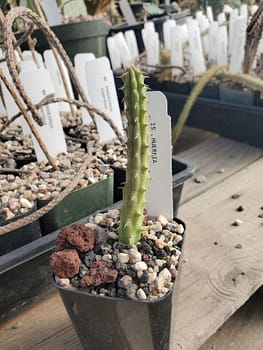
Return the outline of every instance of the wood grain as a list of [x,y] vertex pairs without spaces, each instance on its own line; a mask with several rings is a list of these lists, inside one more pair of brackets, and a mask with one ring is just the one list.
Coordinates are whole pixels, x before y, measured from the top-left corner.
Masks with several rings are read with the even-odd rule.
[[[178,155],[181,158],[191,162],[194,166],[196,171],[194,177],[188,181],[184,186],[181,204],[190,200],[218,184],[253,162],[263,156],[263,149],[256,148],[248,145],[231,140],[225,139],[221,137],[211,138],[204,142]],[[200,175],[204,176],[206,180],[204,183],[196,183],[195,180]]]
[[[215,187],[182,206],[180,216],[187,224],[187,237],[185,247],[185,262],[182,267],[182,274],[178,299],[178,306],[175,329],[173,340],[173,349],[194,350],[201,346],[207,338],[208,334],[212,334],[241,306],[246,302],[249,298],[263,283],[263,259],[262,255],[263,245],[263,229],[262,220],[257,216],[261,213],[263,186],[263,181],[258,180],[262,177],[263,169],[263,158]],[[237,218],[243,221],[242,226],[231,226]],[[245,209],[243,212],[236,212],[238,205],[243,205]],[[237,200],[230,197],[235,193],[241,195]]]
[[224,349],[231,350],[240,350],[244,349],[255,350],[263,350],[263,339],[262,335],[263,325],[263,287],[260,290],[256,292],[246,304],[239,310],[219,329],[217,333],[210,338],[199,350],[220,350]]

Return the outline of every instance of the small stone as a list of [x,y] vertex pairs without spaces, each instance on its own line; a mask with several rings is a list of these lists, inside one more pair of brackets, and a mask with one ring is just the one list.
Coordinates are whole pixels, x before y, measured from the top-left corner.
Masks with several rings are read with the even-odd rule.
[[123,264],[125,264],[129,262],[129,254],[125,253],[120,253],[116,256],[118,256],[118,260]]
[[235,245],[236,250],[237,249],[241,249],[242,248],[242,244],[239,243]]
[[102,223],[104,219],[104,215],[101,213],[97,213],[95,216],[94,222],[98,225]]
[[179,224],[177,228],[178,235],[179,234],[183,234],[184,232],[184,228],[182,224]]
[[263,218],[263,213],[262,213],[258,215],[259,218]]
[[238,194],[234,194],[230,197],[233,199],[237,199],[241,196]]
[[117,209],[112,209],[108,211],[108,216],[114,219],[118,219],[119,217],[119,210]]
[[224,168],[220,168],[220,170],[219,168],[217,172],[221,174],[225,172],[225,169]]
[[62,278],[56,277],[56,283],[60,286],[65,288],[69,288],[70,286],[70,280],[67,278]]
[[138,299],[142,300],[146,300],[147,298],[147,297],[143,289],[141,288],[139,288],[136,293],[136,294],[138,298]]
[[20,203],[22,207],[29,209],[31,209],[33,205],[32,204],[28,199],[22,197],[21,199],[20,197]]
[[109,235],[108,236],[109,239],[116,240],[118,239],[118,236],[115,232],[111,231],[106,233]]
[[124,275],[118,282],[118,286],[121,288],[125,289],[130,285],[133,283],[132,277],[128,275]]
[[240,226],[244,223],[239,219],[236,219],[232,224],[232,226]]
[[5,212],[6,218],[4,219],[8,220],[11,219],[16,215],[10,210],[8,209],[10,208],[5,208]]
[[159,221],[163,228],[164,227],[168,224],[168,222],[167,218],[161,215],[159,215],[157,219],[158,223]]
[[12,325],[12,329],[17,329],[21,327],[22,325],[22,323],[20,322],[16,322],[16,323]]
[[112,255],[108,253],[109,254],[104,254],[102,257],[102,259],[103,261],[112,262]]
[[238,212],[242,212],[244,209],[245,208],[241,205],[236,209]]
[[98,286],[102,284],[114,283],[116,280],[118,275],[118,271],[114,269],[109,269],[107,266],[107,262],[102,260],[99,260],[92,265],[85,276],[81,279],[80,284],[82,288],[89,286]]
[[195,180],[196,183],[205,183],[207,180],[205,176],[201,175],[200,175],[196,177]]
[[141,261],[142,260],[142,256],[140,252],[136,249],[135,248],[131,248],[130,250],[129,248],[129,260],[131,264],[136,264],[136,263]]
[[56,276],[60,277],[61,278],[71,278],[75,276],[79,271],[80,265],[80,260],[77,251],[72,249],[64,249],[66,250],[56,252],[51,255],[50,259],[50,263],[52,270]]
[[162,267],[166,262],[165,260],[161,259],[156,259],[156,264],[158,267]]
[[150,284],[154,282],[157,277],[157,272],[151,271],[153,272],[149,272],[149,268],[148,271],[148,278],[147,283]]
[[134,266],[134,269],[137,271],[146,271],[148,268],[147,264],[143,261],[141,261],[137,262]]
[[158,275],[155,281],[155,285],[158,291],[161,291],[170,281],[171,283],[171,275],[170,271],[166,268],[164,268]]
[[157,239],[155,242],[155,246],[159,249],[163,249],[164,248],[166,244],[165,243],[162,239]]

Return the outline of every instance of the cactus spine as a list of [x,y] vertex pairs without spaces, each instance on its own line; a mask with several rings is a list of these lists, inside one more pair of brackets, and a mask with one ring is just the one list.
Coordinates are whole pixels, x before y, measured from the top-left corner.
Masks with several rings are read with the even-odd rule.
[[143,218],[143,213],[146,203],[145,195],[149,181],[149,168],[150,154],[148,140],[149,142],[148,120],[146,90],[143,74],[132,65],[123,76],[124,88],[124,99],[126,107],[126,113],[128,121],[127,134],[128,139],[127,144],[127,158],[126,183],[123,192],[123,202],[120,211],[120,215],[119,240],[129,245],[136,244],[141,237]]

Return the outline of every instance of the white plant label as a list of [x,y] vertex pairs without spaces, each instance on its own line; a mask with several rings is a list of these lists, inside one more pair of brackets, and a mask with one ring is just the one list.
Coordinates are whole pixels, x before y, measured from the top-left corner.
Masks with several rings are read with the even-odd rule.
[[208,19],[203,15],[199,20],[199,24],[201,35],[202,45],[204,54],[206,55],[208,54],[209,46],[208,32],[210,24],[209,23]]
[[[91,102],[91,98],[90,96],[89,89],[86,78],[86,65],[88,62],[96,59],[95,55],[92,53],[79,53],[75,55],[74,60],[75,70],[81,86],[84,91],[85,95],[89,102]],[[87,109],[82,107],[81,112],[83,124],[89,124],[92,120],[89,113]]]
[[167,19],[163,24],[163,29],[164,41],[164,45],[165,49],[171,50],[171,30],[176,24],[175,20],[171,19]]
[[227,42],[228,38],[227,34],[227,30],[226,26],[221,26],[219,27],[218,28],[218,32],[216,44],[217,46],[217,64],[220,65],[227,65],[228,63],[228,51]]
[[[29,50],[25,50],[22,52],[23,56],[23,60],[26,61],[32,61],[37,65],[38,63],[39,67],[40,68],[44,68],[44,65],[42,55],[36,51],[35,52],[37,63],[35,62],[32,52]],[[21,60],[20,61],[21,63]]]
[[240,9],[240,16],[243,16],[247,24],[248,20],[248,8],[247,4],[241,4]]
[[231,54],[233,47],[234,29],[235,21],[237,20],[238,16],[238,9],[233,9],[231,13],[230,12],[229,25],[229,53]]
[[246,34],[246,20],[243,16],[239,16],[235,22],[234,27],[234,39],[232,43],[232,48],[230,62],[230,71],[233,73],[242,72],[242,67],[244,55],[245,36]]
[[219,26],[226,24],[226,18],[225,13],[221,12],[217,17],[217,21]]
[[133,25],[137,23],[136,19],[134,15],[130,6],[130,5],[127,0],[120,0],[119,3],[120,8],[123,15],[128,25]]
[[154,32],[155,32],[155,28],[154,23],[153,21],[148,21],[144,23],[144,29]]
[[124,34],[126,42],[129,48],[133,61],[134,64],[139,57],[139,51],[135,34],[134,30],[126,30]]
[[167,101],[165,95],[158,91],[152,91],[147,93],[148,101],[148,112],[150,117],[149,121],[150,143],[151,160],[150,161],[150,181],[148,190],[146,194],[147,203],[146,208],[149,214],[154,216],[163,215],[169,220],[173,219],[172,169],[171,158],[172,160],[171,134],[171,121],[167,111]]
[[[181,26],[176,26],[172,28],[171,29],[171,64],[179,67],[183,67],[184,65],[183,51],[182,40],[182,31]],[[175,75],[180,72],[177,68],[173,68],[173,74]]]
[[112,68],[114,71],[117,70],[121,69],[122,65],[121,57],[115,41],[114,37],[108,37],[107,40],[107,46],[111,63]]
[[189,36],[189,43],[191,55],[191,64],[195,75],[199,75],[203,74],[206,70],[205,62],[203,53],[201,40],[199,27],[198,26],[197,21],[189,17],[186,20],[187,27]]
[[45,0],[41,0],[41,3],[48,22],[49,26],[53,26],[57,25],[62,24],[62,18],[60,13],[59,12],[56,1]]
[[72,1],[66,0],[62,0],[63,9],[63,13],[65,17],[71,17],[86,16],[86,12],[87,12],[85,4],[83,0],[76,0]]
[[218,23],[216,22],[212,22],[209,28],[209,35],[208,33],[209,42],[208,57],[209,61],[211,61],[216,62],[217,54],[217,41]]
[[145,47],[147,64],[150,65],[155,65],[159,64],[160,60],[160,47],[159,36],[157,32],[153,32],[150,30],[143,29],[142,31],[142,35]]
[[206,9],[206,11],[207,17],[210,23],[212,23],[214,20],[213,11],[211,6],[207,6]]
[[[85,76],[89,89],[91,104],[96,107],[107,113],[112,120],[119,131],[123,133],[123,128],[120,110],[115,86],[113,73],[110,67],[109,61],[107,57],[101,57],[94,60],[87,62],[85,68]],[[96,119],[98,130],[100,137],[100,141],[107,141],[112,139],[116,136],[114,132],[108,124],[99,115]]]
[[22,61],[22,60],[18,62],[18,66],[20,71],[24,71],[29,70],[31,71],[39,69],[38,68],[35,62],[30,60],[26,60]]
[[[41,138],[45,144],[49,153],[52,157],[56,157],[59,153],[68,151],[67,149],[57,104],[52,104],[41,107],[40,113],[44,121],[44,126],[40,126],[35,122],[33,121],[35,126],[39,133]],[[36,104],[43,100],[47,95],[54,94],[54,90],[51,79],[47,70],[42,68],[34,71],[25,71],[20,73],[20,78],[25,90],[30,97],[33,103]],[[35,150],[38,162],[46,159],[46,158],[35,138],[36,137],[32,137]]]
[[113,36],[114,39],[120,55],[122,63],[123,66],[126,67],[134,63],[133,60],[131,53],[127,44],[123,33],[121,32],[120,32]]
[[[45,65],[50,75],[55,91],[55,97],[59,97],[66,98],[68,97],[65,88],[63,81],[57,62],[53,53],[52,50],[46,50],[45,52],[44,50],[44,55]],[[72,87],[68,71],[64,63],[61,59],[59,56],[59,58],[64,76],[68,88],[69,94],[69,98],[74,99],[74,96]],[[63,102],[59,102],[58,105],[60,111],[63,112],[70,112],[71,110],[70,105],[67,103]],[[74,105],[73,108],[75,108]]]

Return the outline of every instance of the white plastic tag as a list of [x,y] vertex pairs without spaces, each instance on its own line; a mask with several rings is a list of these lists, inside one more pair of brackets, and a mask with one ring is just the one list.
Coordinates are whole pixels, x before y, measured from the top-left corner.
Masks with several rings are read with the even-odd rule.
[[[110,67],[109,61],[107,57],[101,57],[94,60],[87,62],[85,68],[85,76],[90,95],[91,104],[107,113],[119,130],[121,132],[123,132],[123,128],[120,110],[115,86],[113,73]],[[107,141],[112,139],[116,136],[114,132],[108,124],[99,115],[96,119],[98,130],[100,137],[101,141]]]
[[143,28],[142,32],[146,53],[147,64],[150,65],[155,65],[159,64],[160,60],[160,47],[159,36],[157,32],[147,31],[145,33]]
[[44,66],[42,55],[39,52],[35,51],[35,55],[37,60],[37,65],[36,63],[34,60],[34,58],[32,52],[29,50],[25,50],[22,52],[23,56],[23,60],[26,61],[33,61],[37,66],[38,63],[39,67],[39,68],[43,68]]
[[124,36],[122,32],[120,32],[113,36],[115,41],[117,49],[118,49],[121,59],[123,66],[126,67],[134,63],[133,60],[131,53],[127,44]]
[[206,70],[205,62],[202,47],[200,33],[200,31],[197,23],[198,22],[190,17],[186,19],[186,21],[189,37],[189,43],[191,55],[191,63],[193,70],[194,74],[197,75],[203,74]]
[[62,18],[59,12],[56,1],[45,0],[41,0],[41,3],[48,22],[49,26],[53,26],[58,25],[62,23]]
[[[67,96],[62,77],[58,66],[54,55],[52,51],[53,50],[46,50],[45,52],[44,50],[44,55],[45,65],[50,75],[55,91],[55,96],[58,97],[67,98]],[[71,83],[69,76],[68,71],[64,63],[61,59],[59,56],[59,58],[61,64],[66,83],[69,91],[69,98],[73,99],[74,97],[73,91]],[[71,110],[69,103],[61,102],[57,104],[61,112],[70,112]],[[74,105],[73,108],[75,108]]]
[[244,55],[245,36],[246,34],[246,21],[244,17],[240,16],[239,16],[235,22],[234,27],[234,33],[233,31],[234,38],[232,44],[232,48],[230,62],[230,68],[229,68],[232,73],[242,72],[242,67]]
[[[181,26],[176,25],[175,27],[171,28],[171,64],[179,67],[183,67],[184,63],[183,53],[182,40],[182,31]],[[179,72],[177,68],[173,68],[173,75],[175,75]]]
[[247,4],[241,4],[240,9],[240,16],[243,16],[245,20],[246,24],[248,21],[248,8]]
[[128,25],[133,25],[137,23],[136,19],[129,4],[127,0],[120,0],[119,3],[120,8],[124,18]]
[[223,26],[218,27],[217,35],[217,39],[216,43],[217,47],[217,65],[227,65],[228,63],[228,49],[227,51],[228,42],[227,29],[225,25]]
[[[80,83],[89,102],[91,102],[91,98],[90,96],[89,89],[86,78],[86,74],[85,69],[87,62],[92,61],[90,60],[95,60],[96,56],[92,53],[79,53],[75,55],[74,60],[75,70]],[[83,124],[89,124],[92,120],[88,111],[86,108],[81,108],[81,112]]]
[[[57,104],[51,104],[41,107],[40,113],[44,121],[44,126],[39,126],[35,121],[34,124],[47,148],[48,151],[51,156],[56,157],[59,153],[67,151],[64,135]],[[25,71],[20,73],[20,78],[25,90],[34,104],[39,103],[46,96],[53,93],[54,95],[54,89],[48,71],[43,68],[32,71]],[[33,136],[33,142],[37,158],[39,162],[46,158],[35,138]]]
[[165,95],[158,91],[147,92],[148,102],[148,112],[150,117],[149,124],[151,161],[150,162],[150,175],[151,179],[149,185],[148,190],[146,194],[147,204],[146,208],[149,214],[154,216],[163,215],[169,220],[173,220],[172,177],[172,157],[171,134],[171,121],[167,111],[167,101]]
[[237,20],[238,16],[238,9],[233,9],[231,13],[230,12],[229,25],[229,52],[231,55],[233,47],[234,35],[234,29],[235,21]]
[[210,24],[208,38],[209,42],[208,53],[208,57],[209,61],[213,61],[214,63],[216,62],[217,54],[217,39],[218,23],[216,22],[214,22]]
[[86,16],[87,12],[87,10],[85,4],[83,0],[73,0],[75,1],[62,0],[63,10],[63,15],[66,17],[71,17]]
[[212,23],[214,20],[213,11],[211,6],[207,6],[206,9],[206,11],[207,17],[210,23]]
[[120,69],[121,69],[122,66],[121,57],[115,41],[114,38],[115,37],[108,37],[107,40],[107,46],[111,63],[112,68],[114,71]]
[[126,42],[128,46],[132,57],[133,62],[134,64],[139,57],[139,51],[135,34],[133,30],[126,30],[124,34]]
[[163,29],[164,41],[164,45],[165,49],[171,50],[171,28],[175,27],[176,23],[175,20],[171,19],[167,19],[163,24]]

